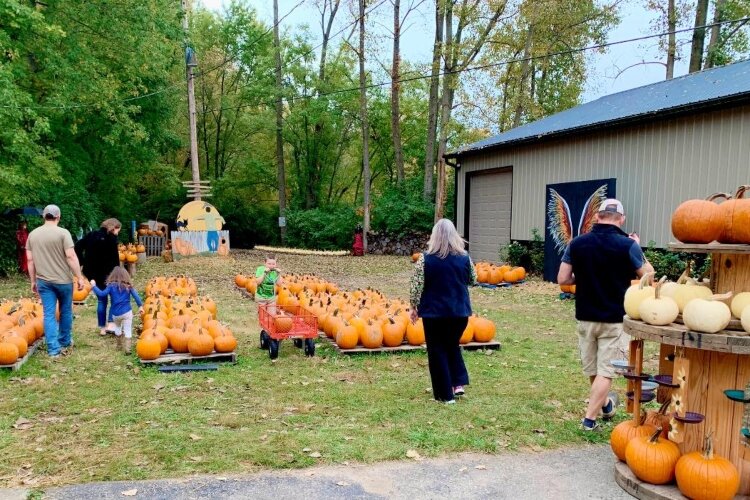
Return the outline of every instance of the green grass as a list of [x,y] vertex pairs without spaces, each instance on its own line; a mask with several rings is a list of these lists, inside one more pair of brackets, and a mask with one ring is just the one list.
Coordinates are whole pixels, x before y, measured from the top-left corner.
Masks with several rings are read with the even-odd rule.
[[[536,450],[608,440],[608,434],[584,435],[578,428],[588,390],[577,359],[572,303],[558,301],[556,286],[534,281],[514,289],[471,290],[474,309],[496,321],[503,350],[464,353],[472,383],[466,398],[453,407],[432,402],[425,353],[342,357],[321,342],[315,357],[308,359],[289,342],[283,342],[278,362],[271,363],[266,352],[257,349],[259,329],[255,304],[234,289],[233,276],[238,272],[251,273],[263,257],[257,252],[238,252],[228,259],[199,257],[168,264],[153,259],[139,269],[135,279],[140,290],[151,275],[187,274],[196,280],[200,289],[218,302],[220,319],[230,325],[238,339],[239,364],[222,366],[217,372],[163,374],[115,351],[113,339],[96,335],[95,299],[90,296],[88,307],[78,308],[74,328],[75,354],[54,364],[40,351],[18,372],[0,371],[0,485],[43,487],[89,481],[174,477],[197,473],[228,473],[270,468],[297,468],[323,463],[364,462],[405,458],[406,450],[415,449],[424,457],[463,451],[500,452],[507,450]],[[284,271],[317,273],[347,288],[373,286],[392,296],[406,297],[411,267],[408,258],[380,257],[313,257],[281,255],[280,266]],[[0,297],[10,298],[28,294],[28,284],[19,278],[0,282]],[[33,427],[24,431],[12,428],[19,416],[33,421]],[[310,458],[311,451],[321,453],[321,458]]]

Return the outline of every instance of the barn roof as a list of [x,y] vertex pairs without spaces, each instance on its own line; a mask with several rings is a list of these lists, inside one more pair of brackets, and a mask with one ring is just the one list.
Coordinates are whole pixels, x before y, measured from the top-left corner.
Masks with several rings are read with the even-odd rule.
[[682,114],[750,101],[750,59],[707,70],[605,96],[497,135],[462,147],[446,156],[455,158],[478,152],[483,152],[508,146],[539,141],[559,136],[579,134],[584,132]]

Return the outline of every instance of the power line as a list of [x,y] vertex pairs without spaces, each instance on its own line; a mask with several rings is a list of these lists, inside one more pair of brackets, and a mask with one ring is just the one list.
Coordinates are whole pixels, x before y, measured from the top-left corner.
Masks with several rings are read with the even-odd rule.
[[[561,55],[567,55],[629,43],[675,34],[690,32],[700,29],[737,23],[746,23],[750,20],[750,16],[733,20],[729,20],[654,34],[570,49],[562,51],[552,52],[541,55],[510,59],[498,62],[468,67],[453,71],[442,71],[438,73],[437,77],[457,74],[502,66],[519,62],[530,61],[549,58]],[[284,99],[289,102],[334,95],[351,92],[360,91],[360,86],[355,86],[312,95],[300,94]],[[231,107],[227,107],[202,111],[200,113],[207,113],[230,109],[235,110],[251,107],[274,104],[276,100],[271,100]],[[416,76],[398,79],[398,83],[409,82],[432,78],[432,74],[420,74]],[[366,90],[390,86],[393,82],[388,80],[364,86]]]

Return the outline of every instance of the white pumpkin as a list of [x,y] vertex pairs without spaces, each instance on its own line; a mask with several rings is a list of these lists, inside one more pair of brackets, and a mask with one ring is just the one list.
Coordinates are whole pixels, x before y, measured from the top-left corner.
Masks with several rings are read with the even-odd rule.
[[681,285],[675,282],[667,282],[662,285],[660,294],[664,297],[668,297],[673,299],[676,292]]
[[[683,319],[685,326],[691,330],[704,333],[716,333],[726,328],[731,320],[731,312],[729,306],[718,300],[710,300],[697,298],[690,301],[685,307],[683,311]],[[717,295],[716,298],[721,298]]]
[[665,284],[666,276],[654,287],[655,296],[644,299],[639,306],[639,314],[641,318],[645,323],[653,325],[662,326],[670,324],[675,321],[679,313],[679,309],[675,301],[669,297],[662,296],[661,289]]
[[631,285],[626,291],[624,299],[624,308],[626,313],[631,319],[640,320],[641,318],[639,310],[640,305],[643,300],[654,297],[655,293],[654,288],[647,284],[648,280],[654,273],[648,273],[643,276],[638,284]]
[[672,297],[677,304],[680,311],[684,314],[685,306],[691,301],[695,299],[707,299],[712,296],[712,291],[707,287],[696,284],[692,280],[687,283],[679,286]]
[[743,311],[741,318],[741,324],[743,328],[746,332],[750,333],[750,307],[746,307]]
[[730,306],[732,314],[736,318],[741,319],[743,312],[750,304],[750,292],[741,292],[734,296]]

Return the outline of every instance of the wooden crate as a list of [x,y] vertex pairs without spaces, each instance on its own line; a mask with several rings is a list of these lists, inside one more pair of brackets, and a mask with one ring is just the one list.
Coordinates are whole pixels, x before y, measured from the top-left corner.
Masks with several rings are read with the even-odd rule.
[[[414,351],[426,351],[426,344],[415,346],[405,342],[396,347],[384,347],[371,349],[360,346],[350,349],[343,349],[338,346],[333,339],[329,338],[325,334],[321,332],[318,337],[332,346],[339,354],[367,354],[390,353],[396,353]],[[462,344],[461,347],[465,350],[474,350],[485,349],[498,350],[502,348],[500,342],[494,341],[485,343],[475,342],[471,342],[467,344]]]
[[155,365],[176,364],[190,364],[194,362],[202,361],[223,362],[236,363],[237,357],[236,351],[229,353],[217,353],[215,352],[206,356],[194,356],[189,353],[176,353],[169,348],[165,353],[156,359],[152,360],[139,360],[142,364],[147,365],[151,364]]
[[8,365],[0,365],[0,368],[11,369],[9,370],[15,371],[19,370],[28,360],[34,352],[44,344],[44,338],[42,337],[34,342],[30,347],[29,345],[26,355],[12,364]]
[[166,237],[162,236],[154,236],[145,235],[139,236],[139,240],[146,248],[146,256],[160,256],[164,250],[166,243]]

